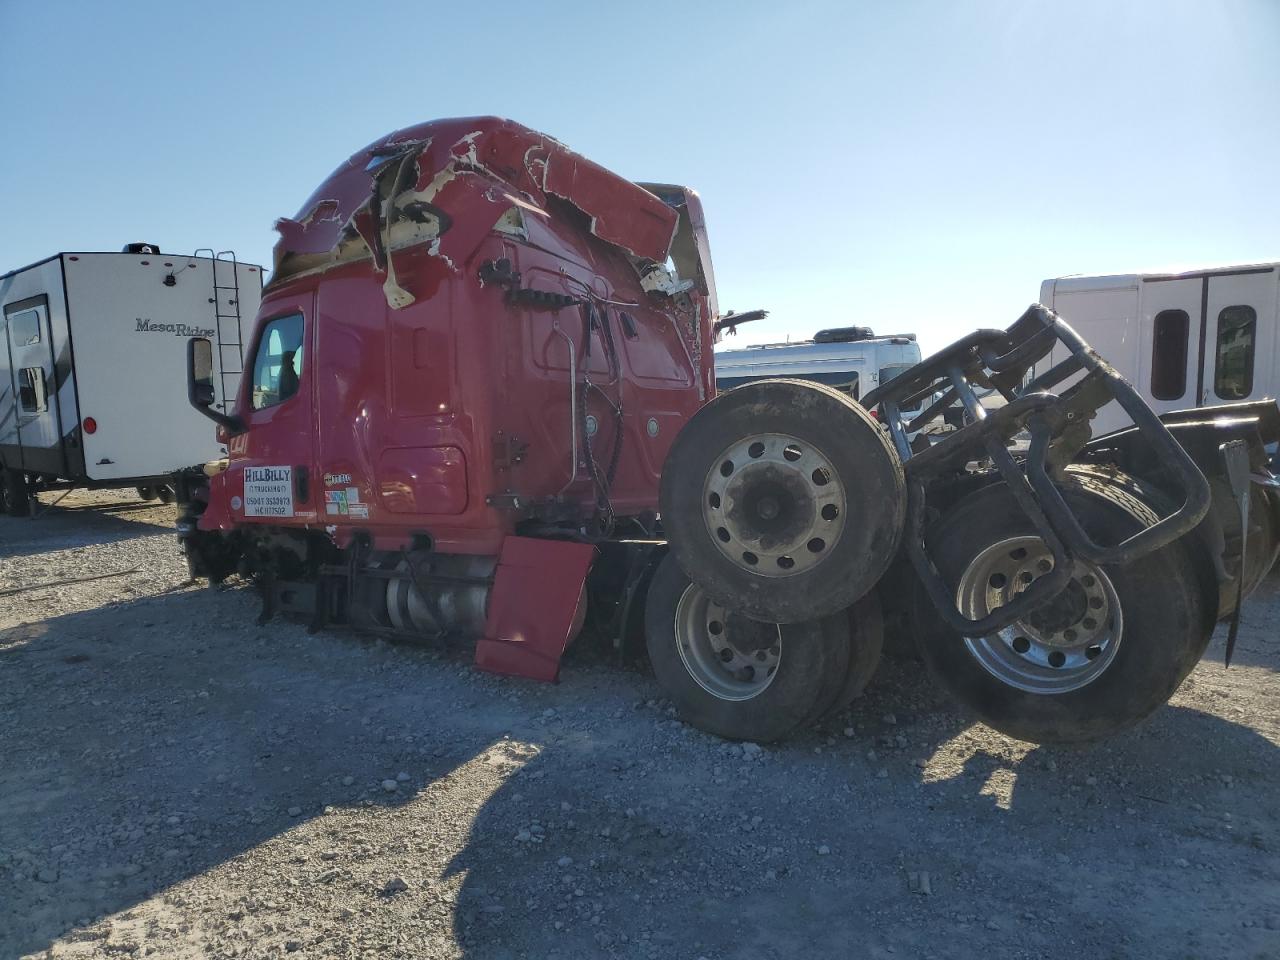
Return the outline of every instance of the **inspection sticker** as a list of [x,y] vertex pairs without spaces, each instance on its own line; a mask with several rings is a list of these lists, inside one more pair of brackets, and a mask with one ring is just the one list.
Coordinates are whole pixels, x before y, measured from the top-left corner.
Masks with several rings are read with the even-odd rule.
[[244,471],[244,514],[248,517],[294,517],[292,466],[265,466],[260,467],[246,467]]

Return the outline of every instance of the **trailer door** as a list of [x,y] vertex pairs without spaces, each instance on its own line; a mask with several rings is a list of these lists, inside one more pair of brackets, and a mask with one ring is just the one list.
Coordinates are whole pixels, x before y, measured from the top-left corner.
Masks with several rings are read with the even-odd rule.
[[1157,413],[1196,406],[1199,363],[1198,349],[1201,314],[1202,277],[1169,279],[1156,278],[1144,280],[1141,293],[1140,320],[1140,342],[1135,386]]
[[1207,276],[1199,385],[1200,404],[1209,406],[1275,397],[1274,364],[1277,306],[1277,288],[1274,268],[1261,268],[1255,271]]
[[42,296],[6,306],[4,315],[10,375],[9,387],[15,402],[12,411],[15,418],[13,435],[20,449],[20,465],[22,469],[57,476],[67,472],[62,447],[52,338],[46,298]]

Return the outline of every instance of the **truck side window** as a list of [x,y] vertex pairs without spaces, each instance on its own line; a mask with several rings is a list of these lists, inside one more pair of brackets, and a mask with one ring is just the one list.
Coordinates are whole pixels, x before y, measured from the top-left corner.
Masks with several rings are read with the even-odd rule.
[[1218,397],[1225,400],[1237,400],[1246,398],[1252,393],[1256,324],[1256,311],[1248,305],[1232,305],[1219,312],[1215,364],[1214,390]]
[[1170,401],[1182,398],[1185,393],[1190,321],[1188,313],[1178,308],[1160,311],[1154,318],[1150,389],[1153,397],[1159,400]]
[[304,354],[304,319],[300,313],[270,320],[263,328],[254,360],[251,399],[252,409],[259,410],[284,402],[297,392],[303,370]]

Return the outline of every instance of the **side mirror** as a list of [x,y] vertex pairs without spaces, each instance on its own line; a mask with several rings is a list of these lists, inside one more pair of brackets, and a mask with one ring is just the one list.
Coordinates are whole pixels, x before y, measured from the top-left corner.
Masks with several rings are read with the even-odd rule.
[[189,400],[193,406],[208,407],[213,404],[215,397],[213,378],[213,365],[212,344],[210,340],[203,338],[192,338],[189,342],[189,374],[188,378]]
[[244,432],[245,427],[239,417],[212,410],[216,394],[214,385],[213,344],[208,338],[194,338],[188,339],[187,350],[188,399],[191,406],[226,430],[229,434],[234,435]]

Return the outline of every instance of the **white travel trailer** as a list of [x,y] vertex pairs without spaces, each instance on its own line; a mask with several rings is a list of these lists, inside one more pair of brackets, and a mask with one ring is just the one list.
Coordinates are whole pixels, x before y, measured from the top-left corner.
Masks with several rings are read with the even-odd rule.
[[758,345],[716,351],[715,370],[718,388],[722,390],[767,377],[794,377],[830,385],[856,399],[920,361],[921,353],[914,334],[877,336],[867,327],[848,327],[819,331],[812,340]]
[[242,350],[261,300],[262,269],[225,254],[197,256],[162,254],[153,245],[131,244],[121,253],[61,253],[0,277],[0,439],[1,507],[16,515],[28,513],[34,493],[42,489],[137,487],[147,497],[166,490],[173,472],[224,455],[207,420],[187,403],[186,344],[190,337],[207,337],[215,341],[215,405],[224,410],[233,403],[242,368]]
[[[1042,282],[1040,301],[1057,312],[1138,388],[1155,412],[1273,398],[1280,394],[1280,340],[1277,336],[1280,278],[1280,263],[1265,263],[1168,273],[1148,273],[1051,279]],[[1129,419],[1114,402],[1099,412],[1094,428],[1097,434],[1128,425]],[[1048,359],[1050,365],[1066,357],[1060,345]]]
[[[812,340],[758,345],[717,351],[715,357],[715,375],[718,389],[722,391],[756,380],[773,377],[791,377],[822,383],[848,394],[855,400],[920,361],[921,352],[914,334],[876,336],[868,327],[845,327],[819,331]],[[901,411],[908,419],[922,411],[917,409]]]

